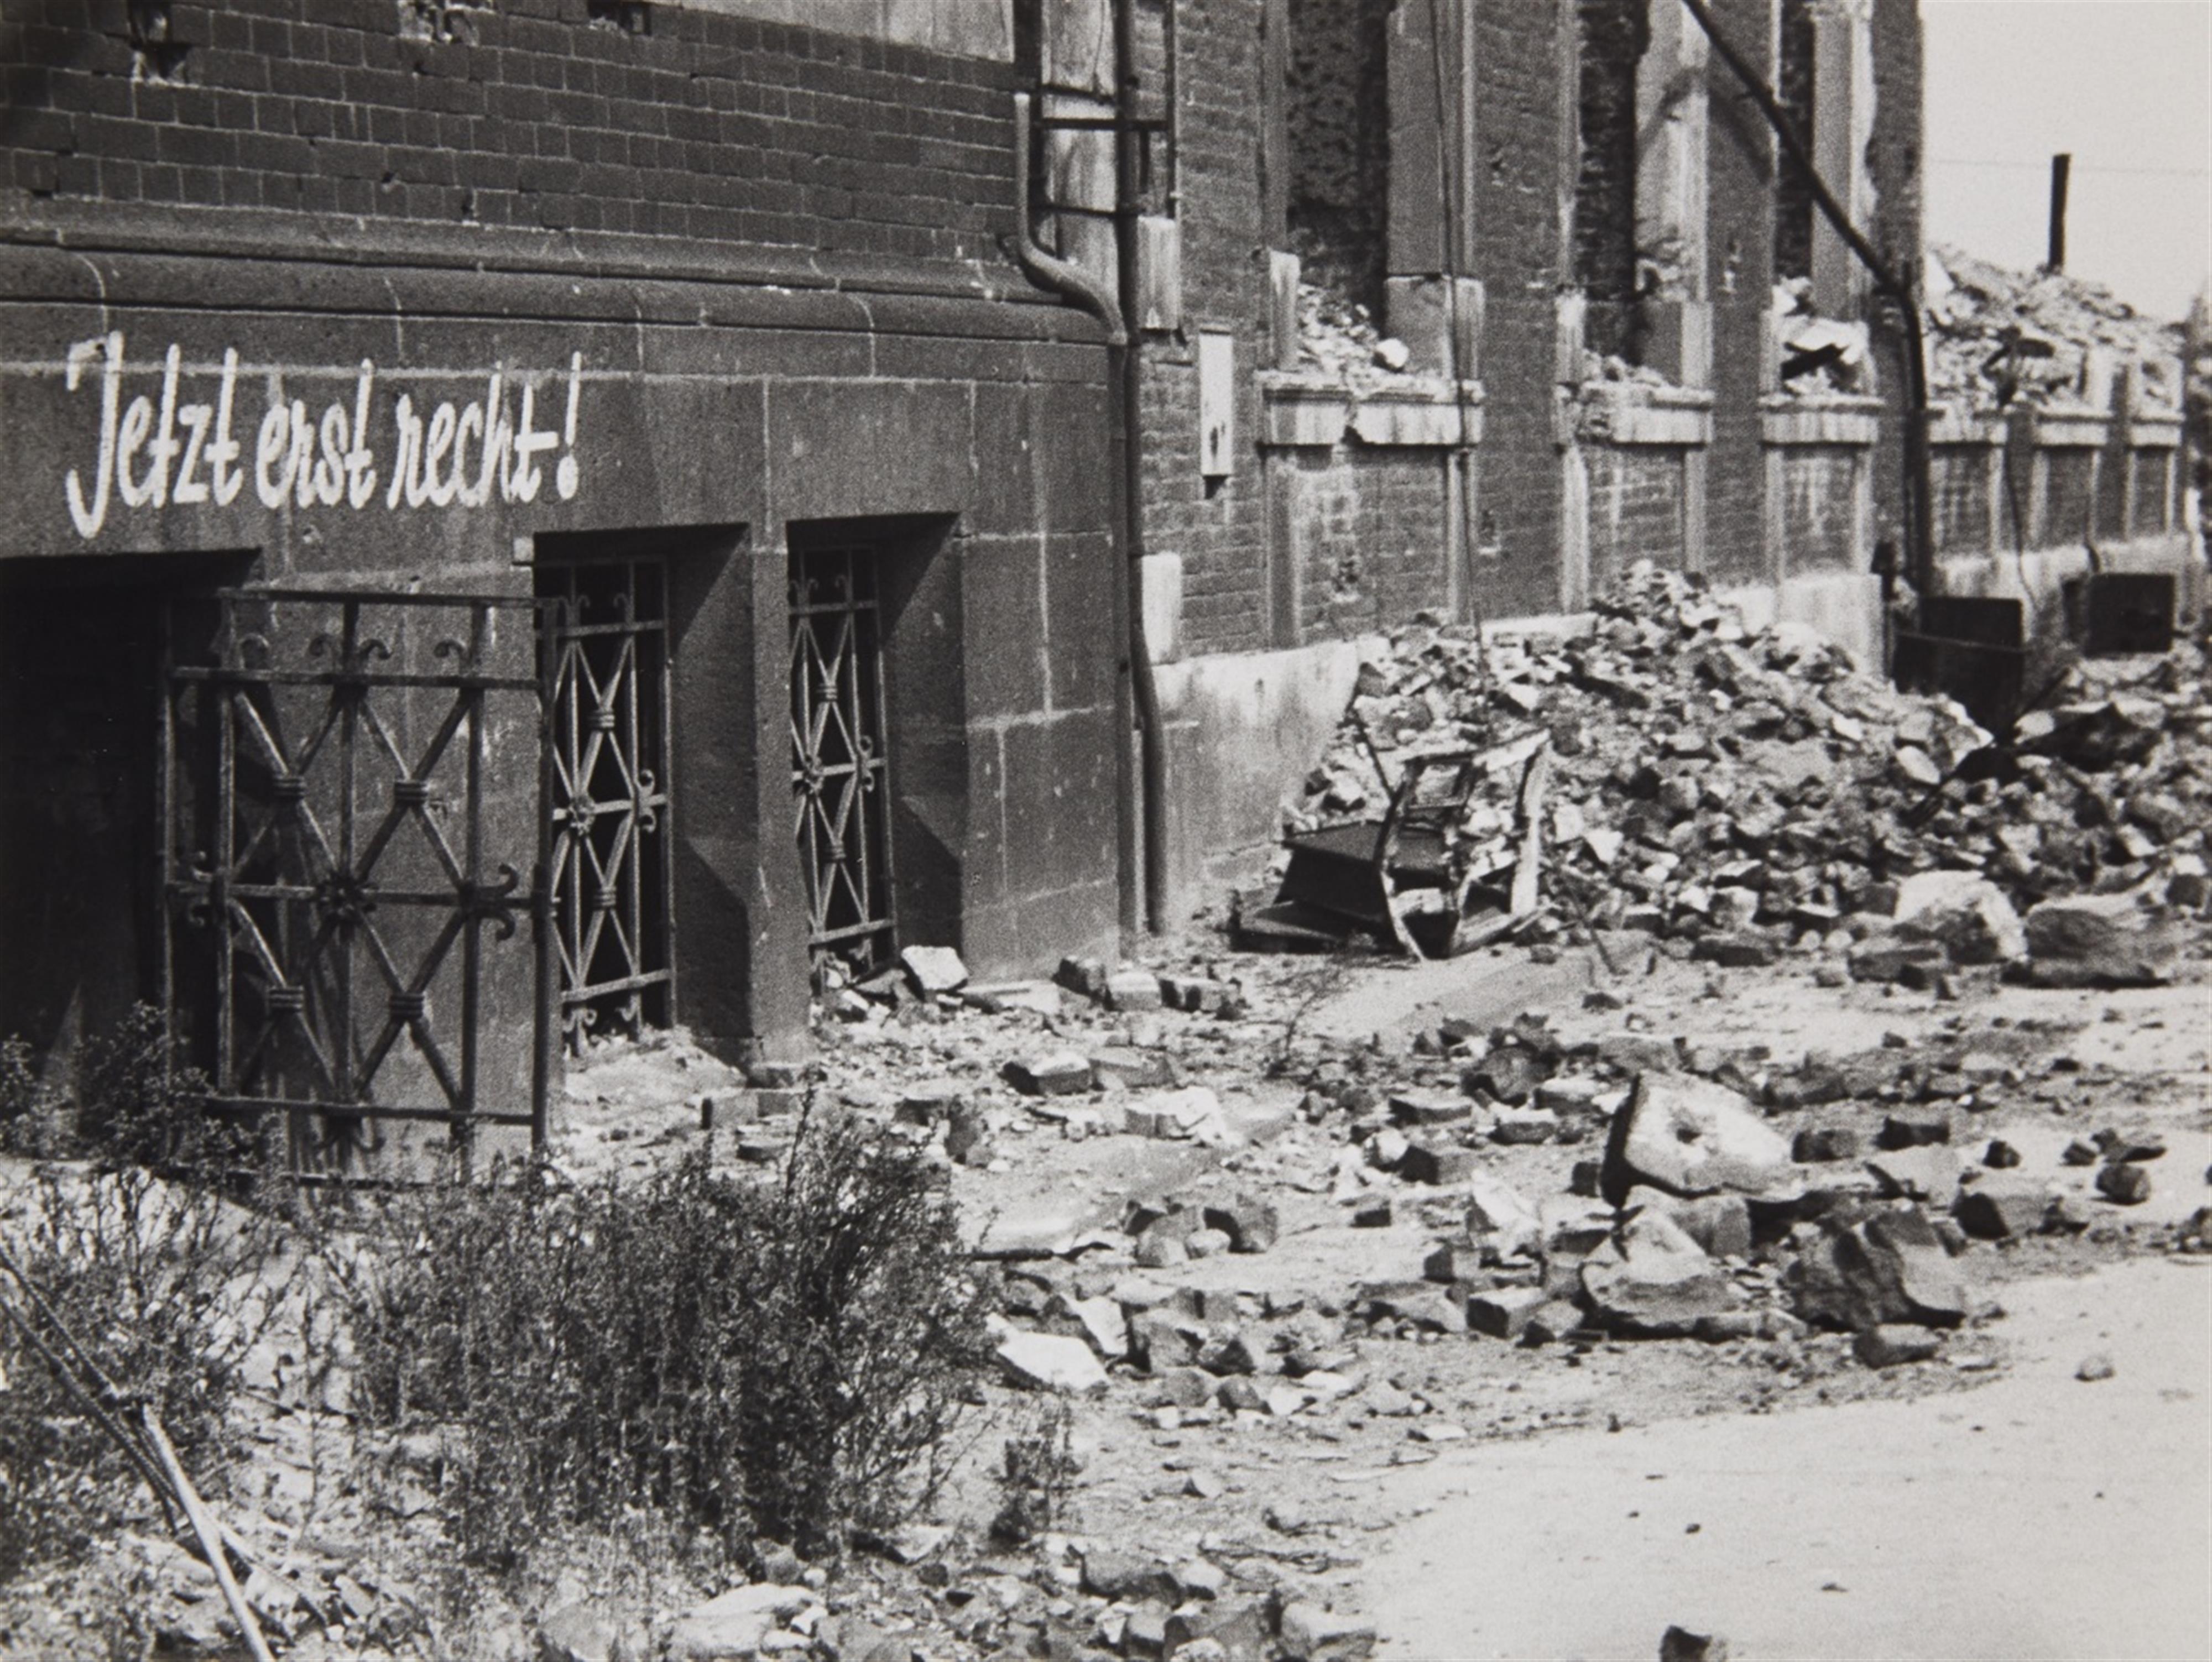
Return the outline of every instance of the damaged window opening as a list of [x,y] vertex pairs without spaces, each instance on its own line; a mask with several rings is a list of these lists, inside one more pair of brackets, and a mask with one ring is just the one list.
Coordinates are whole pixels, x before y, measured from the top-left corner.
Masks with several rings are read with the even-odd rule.
[[[1814,142],[1815,33],[1811,0],[1781,0],[1778,59],[1775,91],[1782,107],[1809,150]],[[1778,282],[1811,279],[1815,210],[1809,178],[1803,166],[1778,145],[1774,213],[1773,279]]]
[[1589,348],[1636,361],[1635,305],[1639,294],[1639,251],[1636,239],[1638,155],[1638,70],[1651,36],[1646,0],[1579,0],[1577,119],[1580,143],[1576,191],[1573,246],[1576,279],[1589,299]]
[[1300,258],[1302,276],[1329,310],[1348,322],[1364,310],[1363,323],[1381,319],[1383,302],[1389,148],[1386,59],[1387,0],[1288,0],[1289,42],[1285,121],[1289,149],[1287,215],[1289,246]]

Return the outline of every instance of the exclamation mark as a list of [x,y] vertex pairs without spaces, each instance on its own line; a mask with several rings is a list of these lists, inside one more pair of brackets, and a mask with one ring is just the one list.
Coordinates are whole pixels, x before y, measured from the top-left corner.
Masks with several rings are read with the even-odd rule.
[[580,486],[580,467],[574,453],[579,406],[581,353],[572,353],[563,432],[564,453],[556,467],[556,488],[559,497],[564,500],[574,499]]

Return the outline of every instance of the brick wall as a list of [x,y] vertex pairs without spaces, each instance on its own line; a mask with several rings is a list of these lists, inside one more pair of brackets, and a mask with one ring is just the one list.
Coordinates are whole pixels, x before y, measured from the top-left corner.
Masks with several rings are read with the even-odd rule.
[[1992,506],[1989,485],[1988,446],[1935,446],[1930,456],[1936,548],[1946,552],[1984,552],[1990,547]]
[[2086,448],[2051,448],[2040,452],[2040,500],[2035,524],[2039,529],[2037,546],[2046,548],[2077,548],[2091,525],[2093,481],[2097,452]]
[[1647,559],[1662,566],[1679,568],[1684,565],[1686,452],[1681,447],[1658,446],[1609,446],[1592,445],[1584,449],[1589,479],[1590,592],[1601,594],[1635,561]]
[[1856,450],[1834,446],[1791,446],[1781,452],[1781,495],[1779,519],[1783,541],[1783,566],[1789,573],[1858,570],[1863,561],[1856,545],[1856,481],[1863,454]]
[[[1873,11],[1871,53],[1876,85],[1876,111],[1867,157],[1869,174],[1875,196],[1875,211],[1868,234],[1893,268],[1917,270],[1922,243],[1923,70],[1921,28],[1917,5],[1905,0],[1878,0]],[[1902,337],[1882,307],[1873,310],[1874,337],[1880,356],[1880,390],[1885,401],[1884,440],[1873,452],[1875,515],[1877,536],[1894,532],[1905,523],[1901,448],[1893,437],[1903,417],[1905,377]]]
[[[1190,653],[1258,649],[1268,644],[1266,513],[1255,440],[1260,421],[1254,373],[1266,315],[1266,269],[1255,252],[1264,246],[1258,178],[1261,5],[1259,0],[1218,0],[1203,7],[1186,5],[1178,15],[1177,175],[1182,193],[1183,337],[1156,337],[1146,345],[1142,396],[1146,541],[1151,549],[1182,554],[1184,562],[1183,646]],[[1211,483],[1200,475],[1195,337],[1201,326],[1227,327],[1237,334],[1234,469],[1227,479]]]
[[[1765,514],[1765,464],[1760,411],[1775,219],[1772,194],[1775,143],[1769,128],[1717,53],[1708,60],[1709,293],[1712,304],[1712,439],[1707,451],[1706,539],[1701,567],[1722,581],[1751,581],[1766,572]],[[1767,35],[1771,0],[1723,0],[1714,10],[1730,42],[1751,43],[1756,62]]]
[[2174,451],[2142,450],[2135,452],[2133,524],[2137,536],[2160,534],[2166,529],[2171,513]]
[[1561,191],[1570,179],[1562,154],[1559,79],[1571,58],[1571,42],[1562,39],[1557,9],[1529,0],[1474,0],[1476,59],[1484,76],[1475,109],[1477,169],[1473,182],[1476,273],[1485,284],[1486,304],[1481,367],[1487,399],[1481,464],[1485,543],[1497,546],[1499,556],[1479,567],[1474,602],[1485,616],[1547,612],[1559,604],[1560,459],[1554,442],[1556,291],[1570,273],[1562,264]]
[[1011,65],[701,11],[658,6],[643,36],[592,23],[586,0],[505,0],[493,7],[447,8],[451,39],[411,38],[395,0],[232,0],[220,5],[173,3],[158,64],[134,47],[123,0],[41,0],[33,21],[0,23],[0,175],[21,198],[322,211],[379,219],[624,233],[947,260],[991,257],[1009,221]]
[[2126,537],[2129,505],[2127,423],[2116,420],[2112,425],[2112,440],[2100,455],[2095,483],[2095,536],[2100,540],[2117,540]]
[[1297,562],[1302,639],[1322,640],[1384,628],[1409,621],[1418,611],[1442,610],[1447,592],[1444,464],[1440,453],[1416,450],[1375,449],[1352,443],[1330,451],[1304,449],[1286,452],[1278,469],[1292,559]]

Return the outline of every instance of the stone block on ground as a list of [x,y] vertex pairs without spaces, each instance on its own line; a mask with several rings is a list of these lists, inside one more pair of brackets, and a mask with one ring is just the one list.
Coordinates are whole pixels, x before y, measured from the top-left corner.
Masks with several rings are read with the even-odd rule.
[[1548,1069],[1525,1045],[1512,1043],[1498,1046],[1463,1071],[1462,1082],[1463,1089],[1470,1092],[1480,1090],[1498,1102],[1512,1107],[1526,1105],[1545,1080]]
[[2168,980],[2180,943],[2180,932],[2142,906],[2132,893],[2047,900],[2030,910],[2026,923],[2030,979],[2040,985],[2060,987],[2154,986]]
[[1975,872],[1943,870],[1911,874],[1900,883],[1894,919],[1899,935],[1936,941],[1942,945],[1952,962],[1961,965],[2005,964],[2027,956],[2027,938],[2021,919],[2002,889],[1993,881]]
[[1512,1108],[1500,1109],[1487,1133],[1492,1141],[1507,1146],[1529,1146],[1549,1143],[1560,1136],[1561,1123],[1558,1116],[1547,1108]]
[[2142,1165],[2126,1162],[2110,1162],[2099,1168],[2094,1181],[2096,1191],[2106,1198],[2121,1205],[2141,1204],[2150,1198],[2152,1181],[2149,1171]]
[[1825,1163],[1858,1161],[1863,1148],[1863,1138],[1856,1130],[1845,1126],[1808,1127],[1797,1131],[1792,1145],[1793,1158],[1801,1162]]
[[1477,1156],[1474,1149],[1440,1141],[1411,1141],[1398,1168],[1400,1174],[1409,1181],[1448,1187],[1468,1181],[1478,1168]]
[[1939,1348],[1939,1340],[1932,1331],[1917,1325],[1881,1324],[1862,1331],[1854,1340],[1854,1351],[1861,1362],[1870,1368],[1881,1368],[1933,1358]]
[[1879,1193],[1884,1198],[1923,1201],[1939,1208],[1948,1208],[1956,1197],[1965,1167],[1956,1151],[1943,1144],[1928,1144],[1875,1153],[1864,1162],[1865,1169],[1875,1178]]
[[1036,1096],[1052,1096],[1079,1094],[1091,1089],[1094,1082],[1091,1065],[1085,1058],[1071,1049],[1040,1052],[1011,1060],[1005,1065],[1004,1073],[1009,1083],[1020,1094]]
[[[1753,1242],[1753,1219],[1749,1202],[1741,1195],[1719,1194],[1685,1201],[1664,1195],[1659,1197],[1659,1206],[1711,1258],[1748,1257]],[[1631,1204],[1641,1198],[1632,1193]]]
[[751,1662],[782,1623],[818,1601],[808,1588],[763,1583],[736,1588],[689,1610],[678,1620],[667,1643],[669,1662]]
[[1777,961],[1781,949],[1772,936],[1754,927],[1711,932],[1698,938],[1692,955],[1698,961],[1711,962],[1724,967],[1747,968],[1769,967]]
[[1964,1283],[1929,1219],[1916,1208],[1882,1211],[1854,1222],[1826,1223],[1801,1253],[1788,1278],[1796,1314],[1818,1325],[1854,1331],[1887,1322],[1911,1322],[1930,1326],[1952,1326],[1964,1319],[1968,1302]]
[[1103,999],[1105,993],[1109,973],[1107,966],[1097,959],[1066,957],[1062,960],[1054,978],[1059,985],[1083,996],[1095,1000]]
[[969,978],[968,970],[958,952],[951,947],[915,945],[904,948],[900,955],[906,972],[917,990],[927,994],[941,994],[955,992],[965,986]]
[[1109,1362],[1123,1358],[1129,1351],[1128,1323],[1121,1305],[1109,1296],[1066,1301],[1066,1313],[1083,1326],[1084,1333],[1102,1360]]
[[1478,1248],[1498,1259],[1535,1253],[1543,1245],[1542,1222],[1538,1210],[1513,1186],[1486,1173],[1476,1172],[1468,1177],[1468,1234]]
[[1467,1306],[1468,1325],[1471,1331],[1499,1339],[1519,1340],[1535,1313],[1551,1301],[1541,1287],[1510,1287],[1486,1289],[1471,1295]]
[[1991,1241],[2022,1238],[2041,1232],[2051,1210],[2051,1195],[2043,1185],[2024,1179],[1986,1178],[1960,1193],[1953,1211],[1961,1228],[1970,1236]]
[[1471,1119],[1475,1105],[1466,1096],[1434,1092],[1404,1091],[1393,1093],[1389,1100],[1392,1121],[1401,1127],[1419,1127],[1463,1122]]
[[1086,1058],[1093,1077],[1102,1085],[1118,1085],[1126,1089],[1139,1090],[1165,1088],[1174,1083],[1172,1071],[1167,1058],[1161,1052],[1122,1046],[1109,1046],[1091,1052]]
[[1158,1010],[1164,1003],[1159,977],[1152,971],[1127,967],[1115,970],[1106,978],[1103,998],[1109,1009],[1122,1012]]
[[1638,1181],[1686,1198],[1726,1191],[1752,1196],[1777,1196],[1793,1191],[1796,1180],[1789,1144],[1764,1122],[1747,1099],[1722,1085],[1689,1075],[1646,1073],[1640,1078],[1630,1103],[1613,1118],[1601,1179],[1601,1193],[1618,1206]]
[[1167,1566],[1143,1554],[1105,1547],[1096,1547],[1081,1556],[1082,1586],[1086,1592],[1110,1599],[1135,1603],[1151,1599],[1172,1602],[1181,1596],[1174,1575]]
[[1523,1326],[1520,1337],[1522,1344],[1540,1344],[1561,1342],[1571,1334],[1585,1330],[1589,1321],[1578,1305],[1568,1300],[1552,1298],[1532,1313]]
[[1896,1150],[1929,1144],[1948,1143],[1952,1141],[1953,1127],[1948,1115],[1940,1111],[1920,1110],[1887,1114],[1875,1138],[1877,1148],[1886,1150]]
[[1222,1599],[1216,1594],[1206,1594],[1212,1602],[1176,1609],[1168,1616],[1164,1637],[1165,1652],[1173,1658],[1195,1659],[1209,1653],[1224,1662],[1259,1662],[1267,1655],[1269,1630],[1265,1605],[1249,1599]]
[[1680,1226],[1664,1214],[1647,1208],[1622,1226],[1614,1241],[1592,1253],[1582,1265],[1581,1286],[1594,1315],[1601,1325],[1614,1331],[1652,1336],[1678,1336],[1689,1334],[1701,1319],[1741,1307],[1745,1295]]
[[1226,1200],[1208,1201],[1202,1210],[1206,1223],[1227,1234],[1232,1251],[1240,1253],[1267,1253],[1276,1242],[1280,1230],[1279,1209],[1254,1192],[1240,1192]]
[[1085,1340],[1062,1335],[1012,1331],[1002,1337],[995,1352],[1008,1379],[1018,1385],[1066,1394],[1084,1394],[1104,1390],[1108,1382],[1104,1368]]
[[1940,942],[1912,940],[1886,934],[1870,938],[1851,949],[1845,959],[1849,974],[1853,980],[1881,984],[1922,985],[1948,966],[1948,954]]
[[1660,1662],[1729,1662],[1730,1652],[1728,1641],[1719,1635],[1698,1633],[1670,1625],[1662,1635],[1659,1653]]
[[1291,1662],[1363,1662],[1372,1654],[1377,1638],[1375,1625],[1306,1601],[1293,1601],[1282,1609],[1277,1640],[1285,1657]]

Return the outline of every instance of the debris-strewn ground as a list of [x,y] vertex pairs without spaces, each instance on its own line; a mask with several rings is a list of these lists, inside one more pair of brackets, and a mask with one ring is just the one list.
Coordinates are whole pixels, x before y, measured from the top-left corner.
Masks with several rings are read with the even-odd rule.
[[[284,1575],[248,1590],[289,1656],[641,1656],[1363,1658],[1376,1641],[1363,1607],[1366,1565],[1415,1507],[1401,1474],[1456,1444],[1970,1388],[2007,1374],[2015,1346],[2007,1285],[2135,1255],[2203,1253],[2212,1143],[2203,811],[2208,780],[2202,652],[2084,668],[2052,715],[2000,748],[1953,707],[1898,697],[1795,633],[1755,634],[1670,579],[1646,578],[1580,641],[1514,647],[1413,628],[1361,681],[1360,723],[1316,771],[1304,815],[1370,810],[1407,746],[1544,725],[1561,758],[1547,812],[1548,900],[1520,939],[1448,962],[1237,953],[1202,933],[1129,965],[1068,962],[1053,981],[980,986],[945,952],[823,998],[814,1064],[736,1070],[675,1036],[600,1046],[571,1065],[552,1160],[576,1178],[647,1170],[705,1140],[730,1167],[773,1174],[805,1113],[857,1113],[929,1150],[961,1205],[996,1307],[997,1375],[979,1384],[971,1448],[930,1517],[823,1564],[765,1547],[748,1583],[641,1518],[632,1540],[550,1541],[524,1567],[462,1567],[446,1547],[440,1511],[454,1453],[434,1426],[374,1435],[349,1416],[343,1347],[271,1349],[255,1363],[246,1458],[209,1482],[229,1519]],[[105,1657],[132,1634],[178,1653],[228,1653],[227,1619],[204,1571],[147,1518],[118,1518],[88,1563],[16,1584],[0,1604],[0,1652]]]

